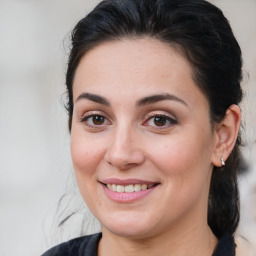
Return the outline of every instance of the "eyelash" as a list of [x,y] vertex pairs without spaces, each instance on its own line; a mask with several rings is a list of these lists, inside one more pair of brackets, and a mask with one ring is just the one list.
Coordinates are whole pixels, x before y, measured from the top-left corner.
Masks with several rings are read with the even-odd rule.
[[[146,121],[141,124],[144,126],[149,126],[153,128],[154,129],[160,129],[169,128],[169,127],[178,123],[175,119],[170,117],[170,116],[163,114],[152,114],[146,117]],[[85,124],[88,127],[94,129],[98,129],[103,128],[107,125],[109,125],[113,124],[103,115],[98,113],[89,113],[88,115],[84,116],[81,118],[81,122]],[[92,118],[101,118],[102,123],[98,124],[95,124],[94,121],[96,121],[92,119],[91,122],[91,124],[89,120]],[[157,118],[161,119],[159,120],[158,121],[160,125],[156,125],[156,123],[153,124],[155,125],[151,125],[148,123],[152,120],[153,122],[156,121],[156,117]],[[161,123],[162,121],[162,125]]]
[[[107,124],[105,124],[106,120],[110,125],[111,123],[104,115],[96,113],[91,113],[87,115],[82,117],[81,120],[81,122],[85,124],[87,127],[95,129],[102,128]],[[97,124],[93,123],[94,121],[93,119],[91,125],[89,122],[90,118],[98,118],[96,117],[101,118],[103,118],[103,123],[101,124]]]
[[[167,128],[178,123],[175,119],[170,117],[170,116],[163,114],[155,114],[150,116],[149,116],[145,122],[142,124],[145,126],[150,126],[155,128],[153,129],[162,129]],[[165,122],[164,123],[163,125],[159,125],[159,126],[155,124],[156,125],[148,125],[149,121],[153,120],[153,122],[157,120],[155,119],[158,118],[163,119],[161,120]],[[168,122],[168,124],[165,123]]]

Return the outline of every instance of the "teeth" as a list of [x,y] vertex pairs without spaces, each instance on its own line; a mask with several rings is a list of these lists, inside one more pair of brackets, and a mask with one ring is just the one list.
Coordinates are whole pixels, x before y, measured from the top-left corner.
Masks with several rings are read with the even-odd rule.
[[120,192],[124,192],[125,191],[125,187],[122,185],[118,185],[116,186],[117,190],[115,191]]
[[128,193],[134,192],[134,188],[133,185],[128,185],[124,187],[125,192],[129,192]]
[[146,190],[153,187],[154,186],[153,184],[149,185],[145,184],[134,184],[134,185],[132,184],[124,186],[125,185],[108,184],[107,183],[107,187],[111,190],[115,192],[124,192],[128,193],[137,192],[144,190]]
[[138,192],[141,191],[141,185],[139,184],[135,184],[134,187],[134,192]]
[[145,184],[144,184],[141,186],[142,190],[146,190],[147,189],[147,185]]

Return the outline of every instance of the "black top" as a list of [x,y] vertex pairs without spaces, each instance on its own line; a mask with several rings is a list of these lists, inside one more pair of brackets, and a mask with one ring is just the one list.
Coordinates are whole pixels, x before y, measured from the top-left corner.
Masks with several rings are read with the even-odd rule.
[[[69,241],[56,246],[49,250],[41,256],[97,256],[97,251],[99,240],[101,239],[102,235],[101,233],[97,233],[97,234],[85,236],[79,238],[73,239]],[[234,239],[231,235],[225,234],[219,241],[216,247],[212,256],[235,256],[235,246]]]

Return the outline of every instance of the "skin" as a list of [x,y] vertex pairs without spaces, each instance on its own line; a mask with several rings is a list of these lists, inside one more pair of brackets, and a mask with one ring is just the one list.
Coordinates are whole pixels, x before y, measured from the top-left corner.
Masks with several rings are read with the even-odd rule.
[[[82,196],[91,211],[101,223],[103,236],[99,245],[99,255],[211,255],[216,245],[217,241],[207,224],[207,213],[208,193],[213,165],[221,166],[220,157],[226,159],[233,148],[239,127],[240,113],[236,106],[232,106],[223,122],[212,129],[210,122],[209,103],[192,78],[192,69],[188,61],[174,49],[168,45],[153,39],[146,38],[142,39],[129,39],[104,43],[89,51],[82,59],[77,69],[73,85],[74,107],[71,134],[71,153],[78,185]],[[157,187],[146,196],[133,202],[115,202],[106,196],[101,182],[108,178],[129,179],[138,179],[159,183]],[[173,95],[167,99],[151,103],[137,104],[147,96],[160,95]],[[95,102],[95,98],[87,97],[89,93],[102,97],[108,102]],[[92,116],[101,116],[101,123],[96,123]],[[155,115],[162,115],[161,124],[156,120]]]

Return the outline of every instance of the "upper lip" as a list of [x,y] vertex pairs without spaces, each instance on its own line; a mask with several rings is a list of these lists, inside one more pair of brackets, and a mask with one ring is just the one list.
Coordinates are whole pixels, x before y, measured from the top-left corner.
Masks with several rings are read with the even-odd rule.
[[145,180],[135,179],[124,179],[112,178],[108,178],[106,179],[105,179],[101,181],[100,182],[104,184],[111,184],[122,185],[139,184],[143,184],[152,185],[160,183],[158,182],[154,182]]

